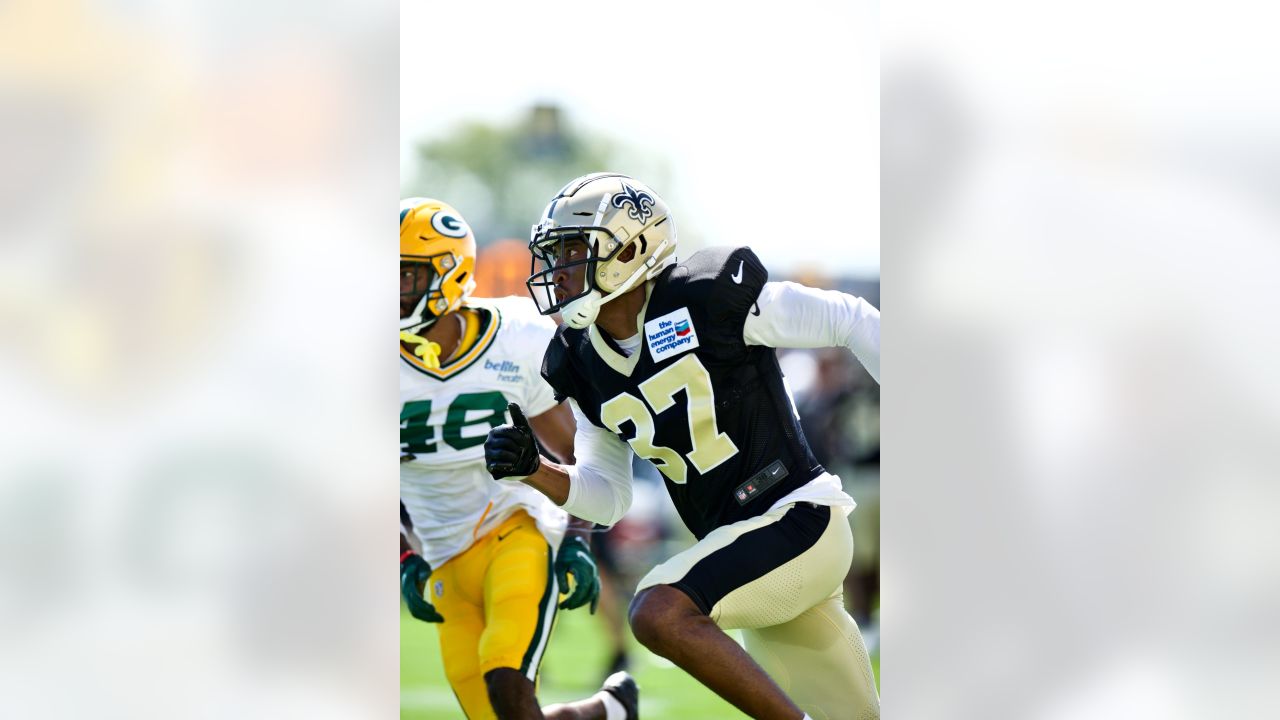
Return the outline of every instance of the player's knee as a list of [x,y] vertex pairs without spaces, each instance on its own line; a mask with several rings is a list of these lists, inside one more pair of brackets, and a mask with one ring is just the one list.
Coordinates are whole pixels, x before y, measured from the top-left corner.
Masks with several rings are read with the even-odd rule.
[[672,641],[682,635],[684,623],[700,614],[689,598],[679,590],[667,585],[649,587],[636,595],[630,606],[629,619],[633,634],[640,643],[656,653],[665,656],[670,650]]
[[642,645],[652,648],[656,641],[660,623],[657,603],[650,600],[653,588],[647,588],[636,595],[630,604],[628,618],[633,635]]
[[518,671],[512,668],[497,668],[486,673],[484,678],[490,702],[497,716],[502,720],[518,720],[525,717],[525,711],[532,703],[536,708],[536,702],[533,683]]

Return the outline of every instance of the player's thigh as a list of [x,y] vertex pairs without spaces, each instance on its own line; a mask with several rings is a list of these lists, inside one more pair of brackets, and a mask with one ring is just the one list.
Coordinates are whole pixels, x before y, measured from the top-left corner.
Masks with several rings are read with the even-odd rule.
[[856,623],[844,610],[841,594],[835,593],[831,597],[783,624],[743,631],[746,648],[751,655],[800,708],[816,720],[873,720],[880,717],[879,699],[868,654]]
[[826,598],[839,586],[848,570],[853,546],[843,509],[798,502],[778,508],[760,516],[718,528],[692,547],[655,568],[640,582],[639,589],[659,584],[669,584],[687,594],[700,609],[725,629],[759,627],[785,622]]
[[485,628],[479,647],[481,673],[500,667],[517,669],[531,681],[536,680],[538,668],[551,632],[559,596],[552,565],[552,552],[548,541],[541,535],[532,519],[528,519],[500,540],[493,549],[485,581]]
[[[496,717],[489,702],[479,658],[479,647],[485,628],[484,612],[480,605],[469,600],[457,583],[457,576],[450,562],[432,574],[427,586],[427,596],[446,621],[435,625],[446,678],[469,720],[490,719]],[[477,588],[474,597],[481,597],[482,588]]]
[[[723,597],[713,610],[712,615],[724,628],[760,628],[788,621],[805,611],[823,602],[840,589],[851,565],[853,553],[853,540],[845,509],[801,504],[789,511],[788,516],[802,509],[807,513],[795,527],[788,528],[785,519],[777,525],[780,545],[800,551],[788,558],[778,557],[781,562],[751,581],[734,589]],[[817,539],[812,541],[812,532],[819,532]],[[800,550],[808,542],[808,547]]]

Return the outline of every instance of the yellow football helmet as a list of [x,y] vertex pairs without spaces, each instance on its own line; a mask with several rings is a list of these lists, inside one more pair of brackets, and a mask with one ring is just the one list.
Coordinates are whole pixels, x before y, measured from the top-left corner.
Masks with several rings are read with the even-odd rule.
[[401,201],[400,220],[401,330],[413,332],[430,326],[440,317],[459,308],[475,289],[474,273],[476,254],[476,242],[470,227],[456,210],[441,201],[424,198],[411,198]]

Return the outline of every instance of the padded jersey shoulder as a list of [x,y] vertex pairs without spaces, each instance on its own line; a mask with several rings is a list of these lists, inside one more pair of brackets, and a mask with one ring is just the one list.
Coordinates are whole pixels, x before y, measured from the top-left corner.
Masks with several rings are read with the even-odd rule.
[[557,400],[563,401],[566,397],[578,399],[576,372],[575,374],[573,353],[577,345],[581,343],[585,334],[583,330],[576,330],[566,325],[561,325],[556,329],[555,333],[547,347],[543,358],[541,374],[555,391]]
[[768,272],[752,250],[745,247],[714,247],[701,250],[663,276],[655,291],[649,316],[653,317],[682,308],[688,308],[702,344],[711,342],[726,355],[733,356],[746,352],[742,334],[747,315],[753,308],[768,277]]

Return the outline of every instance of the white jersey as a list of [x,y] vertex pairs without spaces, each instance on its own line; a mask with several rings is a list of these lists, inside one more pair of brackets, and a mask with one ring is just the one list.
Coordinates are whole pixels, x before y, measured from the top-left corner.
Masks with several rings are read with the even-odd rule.
[[491,428],[510,422],[505,410],[509,402],[518,403],[528,418],[542,414],[557,404],[551,387],[541,377],[542,356],[556,329],[553,321],[540,315],[529,298],[512,297],[497,299],[471,299],[465,304],[481,315],[481,333],[470,351],[438,370],[427,369],[420,360],[401,346],[400,379],[401,500],[410,516],[425,559],[435,568],[457,555],[521,508],[526,510],[556,549],[567,525],[567,514],[536,490],[521,483],[495,481],[485,469],[483,444]]

